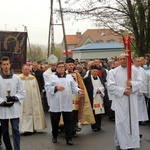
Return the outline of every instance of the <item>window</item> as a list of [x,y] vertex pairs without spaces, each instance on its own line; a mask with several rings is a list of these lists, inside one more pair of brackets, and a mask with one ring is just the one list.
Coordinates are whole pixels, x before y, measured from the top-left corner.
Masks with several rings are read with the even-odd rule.
[[111,39],[106,42],[115,42],[113,41],[115,40]]

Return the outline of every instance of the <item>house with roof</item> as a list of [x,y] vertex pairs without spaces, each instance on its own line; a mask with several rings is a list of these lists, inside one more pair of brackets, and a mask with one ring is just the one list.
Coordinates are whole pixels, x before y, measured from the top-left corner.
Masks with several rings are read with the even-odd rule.
[[[73,54],[72,55],[73,58],[84,59],[104,58],[115,56],[117,56],[123,53],[123,47],[121,35],[110,29],[87,29],[82,35],[81,32],[76,32],[76,35],[66,35],[66,39],[67,45],[69,51],[71,50]],[[66,49],[65,48],[65,46],[63,42],[62,44],[62,50]]]
[[[66,35],[66,40],[67,46],[70,51],[71,48],[71,50],[75,48],[80,47],[87,44],[92,43],[100,43],[111,42],[115,42],[122,43],[122,39],[121,36],[112,30],[110,29],[90,29],[86,30],[82,35],[81,32],[76,32],[76,34],[74,35]],[[61,49],[64,50],[65,48],[64,42],[62,42],[62,44]]]
[[97,58],[102,59],[104,59],[110,57],[110,58],[116,56],[118,56],[124,52],[124,45],[122,43],[112,42],[103,43],[99,42],[101,43],[93,43],[87,44],[77,48],[73,49],[72,48],[73,57],[72,55],[73,59],[79,58],[77,59],[82,60],[88,60]]

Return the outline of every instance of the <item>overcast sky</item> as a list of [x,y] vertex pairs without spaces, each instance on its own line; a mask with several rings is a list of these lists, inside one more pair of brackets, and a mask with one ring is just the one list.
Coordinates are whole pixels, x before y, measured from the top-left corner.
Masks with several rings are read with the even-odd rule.
[[[29,36],[30,43],[37,44],[47,45],[48,41],[49,24],[50,12],[50,0],[0,0],[0,30],[11,31],[24,31],[24,26],[27,26],[27,28]],[[76,34],[77,31],[83,32],[90,28],[95,28],[94,26],[92,27],[92,26],[91,22],[79,21],[78,22],[74,21],[64,21],[65,25],[65,31],[67,35],[71,35]],[[60,43],[62,40],[62,26],[54,26],[54,39],[55,43]],[[54,0],[56,6],[58,6],[58,3]]]

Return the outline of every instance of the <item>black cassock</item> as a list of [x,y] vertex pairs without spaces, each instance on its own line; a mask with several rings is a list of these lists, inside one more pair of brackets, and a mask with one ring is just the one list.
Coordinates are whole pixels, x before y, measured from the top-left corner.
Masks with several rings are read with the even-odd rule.
[[[91,78],[91,75],[83,79],[84,83],[88,93],[90,101],[92,107],[93,109],[93,88],[94,90]],[[92,125],[91,126],[91,127],[93,131],[97,131],[101,130],[101,114],[95,114],[94,109],[93,112],[95,119],[96,123]],[[103,86],[105,87],[104,83],[101,77],[99,77],[100,80]],[[96,80],[95,78],[94,80]]]

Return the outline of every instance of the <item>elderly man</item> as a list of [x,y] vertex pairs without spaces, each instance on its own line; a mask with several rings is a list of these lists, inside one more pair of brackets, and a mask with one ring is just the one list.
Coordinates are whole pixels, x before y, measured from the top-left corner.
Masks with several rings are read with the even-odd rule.
[[87,65],[87,69],[88,69],[84,77],[85,79],[90,73],[90,69],[93,64],[94,66],[94,61],[89,61]]
[[23,83],[24,89],[25,87],[26,94],[25,99],[22,104],[21,112],[20,127],[20,132],[25,134],[26,135],[33,133],[34,131],[46,128],[46,122],[44,113],[42,105],[40,93],[38,83],[36,79],[33,75],[30,74],[30,69],[29,65],[26,64],[22,66],[22,74],[20,75],[19,76]]
[[[142,86],[142,80],[139,75],[137,78],[134,77],[138,75],[132,72],[132,81],[128,80],[127,77],[127,59],[126,54],[121,54],[119,57],[120,66],[114,69],[109,76],[108,83],[108,89],[110,93],[114,96],[114,98],[112,102],[114,106],[115,113],[115,117],[116,137],[116,148],[120,150],[134,150],[134,148],[138,148],[140,147],[139,138],[139,130],[138,113],[137,100],[138,102],[137,95],[138,90],[139,92],[139,87]],[[129,103],[130,101],[130,107],[131,109],[129,110]],[[129,115],[129,111],[132,112]]]
[[84,79],[84,83],[86,87],[90,100],[93,111],[94,116],[96,123],[91,125],[92,130],[96,132],[101,130],[101,114],[104,114],[105,112],[104,107],[104,103],[103,98],[105,94],[104,92],[105,91],[104,84],[104,83],[101,77],[98,76],[98,69],[99,69],[96,65],[92,65],[94,66],[91,66],[91,75],[85,78]]
[[74,137],[77,137],[76,131],[79,131],[80,129],[80,124],[85,124],[86,121],[86,124],[95,122],[94,117],[92,112],[92,108],[90,104],[90,102],[87,91],[86,90],[84,83],[80,74],[76,71],[74,71],[74,67],[75,67],[74,63],[74,59],[70,58],[69,58],[67,59],[66,60],[66,64],[67,68],[66,73],[70,74],[74,79],[78,86],[79,87],[84,90],[85,94],[81,96],[79,96],[76,94],[72,94],[73,110],[73,115],[72,120],[73,118],[72,129],[72,133]]

